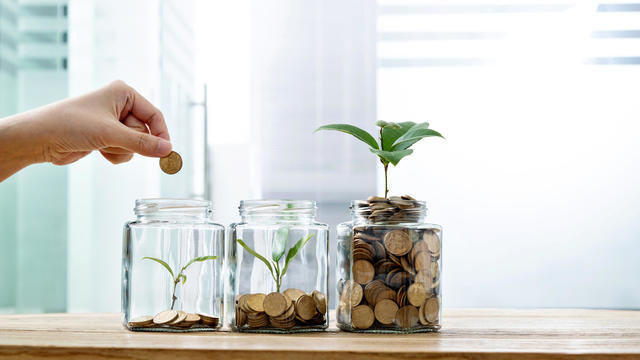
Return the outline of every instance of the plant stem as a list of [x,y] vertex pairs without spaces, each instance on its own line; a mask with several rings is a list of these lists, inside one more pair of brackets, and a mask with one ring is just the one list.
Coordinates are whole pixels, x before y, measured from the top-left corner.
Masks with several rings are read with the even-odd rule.
[[172,301],[170,309],[173,310],[174,308],[175,302],[177,299],[177,297],[175,296],[177,285],[179,281],[179,278],[178,278],[174,280],[174,285],[172,297]]
[[[385,199],[388,199],[388,178],[387,180],[388,172],[388,163],[386,163],[381,160],[382,163],[384,167],[385,183]],[[380,127],[380,149],[384,148],[383,147],[383,127]]]
[[386,164],[383,164],[384,166],[385,188],[385,199],[388,199],[388,163]]

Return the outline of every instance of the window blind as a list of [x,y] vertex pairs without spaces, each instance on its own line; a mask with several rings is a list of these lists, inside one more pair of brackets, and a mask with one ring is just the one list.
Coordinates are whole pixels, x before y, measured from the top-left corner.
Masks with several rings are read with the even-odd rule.
[[610,1],[528,1],[478,2],[419,0],[402,2],[387,0],[379,0],[378,5],[377,36],[378,63],[380,67],[484,66],[508,62],[537,61],[569,61],[597,65],[640,65],[640,2]]

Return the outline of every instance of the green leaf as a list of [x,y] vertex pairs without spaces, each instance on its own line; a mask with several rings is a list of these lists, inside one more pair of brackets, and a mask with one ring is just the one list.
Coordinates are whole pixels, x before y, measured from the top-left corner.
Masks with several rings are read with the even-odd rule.
[[425,123],[416,124],[400,137],[395,140],[393,144],[393,150],[403,150],[408,148],[420,140],[427,137],[439,137],[444,138],[440,133],[434,130],[428,128],[429,124],[425,122]]
[[394,142],[400,137],[404,135],[408,130],[416,124],[413,122],[401,122],[403,123],[394,124],[398,126],[385,126],[382,130],[382,151],[389,151],[398,150],[394,146]]
[[148,259],[156,262],[163,266],[163,267],[167,269],[171,275],[172,278],[175,279],[175,276],[172,270],[168,264],[162,260],[156,258],[150,257],[144,257],[141,259]]
[[244,249],[255,257],[261,260],[267,267],[271,273],[272,277],[274,276],[273,269],[271,265],[268,260],[253,250],[253,249],[249,248],[247,244],[245,243],[240,239],[236,240]]
[[181,277],[182,279],[182,283],[184,286],[184,282],[185,283],[187,279],[186,275],[185,275],[181,273],[181,274],[178,275],[178,279],[179,281]]
[[217,259],[217,256],[203,256],[201,257],[197,257],[191,260],[181,269],[181,273],[187,269],[190,265],[196,262],[202,262],[208,260],[213,260]]
[[308,242],[314,234],[310,235],[305,239],[306,238],[301,238],[294,246],[290,248],[288,252],[285,260],[285,264],[281,277],[284,276],[288,268],[289,263]]
[[288,237],[289,231],[289,227],[283,227],[278,229],[274,236],[272,248],[272,257],[273,261],[277,263],[283,255],[285,251],[286,242]]
[[398,164],[401,159],[413,153],[412,149],[399,150],[395,151],[385,151],[370,149],[370,151],[379,156],[384,162],[391,163],[395,166]]
[[362,129],[352,125],[346,124],[332,124],[328,125],[322,126],[315,130],[315,132],[322,130],[331,130],[340,131],[345,133],[350,134],[362,141],[368,144],[371,148],[375,149],[379,149],[378,143],[373,136],[366,131]]

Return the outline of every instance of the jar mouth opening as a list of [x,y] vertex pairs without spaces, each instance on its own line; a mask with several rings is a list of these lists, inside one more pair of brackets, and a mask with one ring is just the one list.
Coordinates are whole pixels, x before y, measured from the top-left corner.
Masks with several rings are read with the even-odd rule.
[[423,221],[427,211],[426,202],[424,201],[409,199],[404,199],[397,197],[391,197],[387,199],[382,198],[365,200],[352,200],[350,208],[352,216],[355,220],[362,221],[366,221],[372,223],[388,224],[409,223],[415,223]]
[[[350,208],[352,211],[359,210],[367,210],[373,203],[368,200],[352,200],[351,203]],[[414,210],[426,210],[426,201],[416,200],[405,200],[414,204],[415,204]],[[382,203],[393,204],[393,200],[387,200],[383,201],[377,201],[378,203]]]
[[191,199],[165,198],[150,198],[148,199],[137,199],[134,211],[136,215],[149,215],[172,214],[197,214],[209,212],[211,207],[211,201],[207,200]]
[[240,201],[239,211],[241,215],[260,216],[289,215],[293,216],[300,215],[313,215],[316,210],[316,202],[309,200],[299,200],[276,199],[272,200],[244,200]]

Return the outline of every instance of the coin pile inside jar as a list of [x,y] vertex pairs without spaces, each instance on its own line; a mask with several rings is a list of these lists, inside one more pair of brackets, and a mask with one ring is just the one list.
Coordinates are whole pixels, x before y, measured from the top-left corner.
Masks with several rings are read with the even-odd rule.
[[141,316],[133,319],[128,322],[129,328],[167,328],[180,329],[203,328],[218,328],[219,318],[203,314],[189,313],[179,310],[165,310],[153,316]]
[[360,202],[356,205],[361,208],[360,214],[366,216],[370,222],[385,222],[389,223],[410,222],[414,222],[418,220],[421,212],[422,204],[412,197],[407,194],[402,196],[392,196],[387,199],[382,197],[372,196],[365,201]]
[[299,289],[290,288],[281,293],[273,292],[267,295],[260,293],[239,295],[236,300],[235,315],[235,322],[237,327],[247,326],[252,329],[267,328],[290,329],[296,326],[310,326],[325,325],[326,321],[327,303],[325,295],[315,289],[310,295]]
[[[338,307],[338,322],[359,330],[372,329],[409,329],[419,327],[427,329],[439,329],[440,300],[439,283],[440,279],[439,264],[441,243],[437,228],[421,229],[390,225],[357,226],[353,229],[352,246],[353,255],[352,260],[353,279],[344,282],[340,291],[340,301]],[[350,323],[348,315],[350,310]]]

